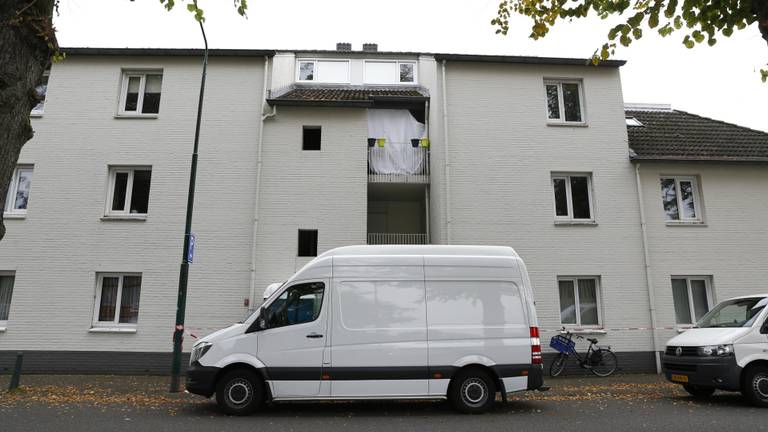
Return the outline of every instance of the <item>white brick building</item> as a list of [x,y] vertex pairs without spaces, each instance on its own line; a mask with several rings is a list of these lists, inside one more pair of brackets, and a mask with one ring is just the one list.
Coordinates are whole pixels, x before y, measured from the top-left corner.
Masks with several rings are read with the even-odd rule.
[[[654,354],[685,320],[684,307],[695,317],[699,307],[733,295],[762,291],[768,245],[765,221],[768,184],[768,135],[705,119],[694,122],[699,128],[716,128],[714,148],[658,156],[653,149],[675,149],[669,140],[690,130],[671,131],[666,121],[690,122],[693,117],[653,106],[627,112],[640,123],[628,135],[617,60],[594,67],[575,59],[342,51],[279,52],[250,50],[212,50],[203,113],[194,219],[197,248],[189,279],[187,327],[195,335],[239,321],[269,283],[284,280],[314,255],[338,246],[371,242],[512,245],[528,263],[545,338],[563,325],[596,334],[620,353],[624,370],[653,369]],[[27,370],[166,372],[169,368],[190,160],[201,64],[199,50],[131,49],[69,49],[66,61],[52,66],[44,108],[34,114],[35,138],[24,147],[6,211],[8,234],[0,245],[0,371],[16,351],[25,350]],[[371,135],[376,110],[385,109],[408,120],[391,121],[396,133],[407,123],[424,131],[401,141]],[[681,196],[680,220],[666,220],[660,184],[670,193],[670,177]],[[382,164],[395,148],[409,169],[389,171]],[[647,243],[643,241],[638,184],[642,186]],[[654,348],[651,309],[656,313],[657,336]],[[679,304],[684,290],[690,291],[689,304]],[[729,145],[742,157],[723,156]],[[693,187],[695,203],[681,195]],[[651,260],[647,281],[644,246]],[[692,205],[697,217],[685,217]]]

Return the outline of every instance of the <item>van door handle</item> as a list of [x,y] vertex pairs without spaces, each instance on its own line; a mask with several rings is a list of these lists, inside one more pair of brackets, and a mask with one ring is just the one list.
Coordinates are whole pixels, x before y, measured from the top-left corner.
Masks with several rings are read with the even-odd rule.
[[308,338],[322,338],[323,336],[322,334],[312,333],[309,334],[305,336]]

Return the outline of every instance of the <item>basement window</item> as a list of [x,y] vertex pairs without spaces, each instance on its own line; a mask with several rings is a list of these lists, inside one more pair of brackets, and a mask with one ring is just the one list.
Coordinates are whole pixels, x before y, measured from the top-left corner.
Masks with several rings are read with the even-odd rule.
[[298,232],[298,257],[313,257],[317,255],[318,230],[308,230],[300,229]]
[[304,126],[303,129],[302,150],[309,151],[321,151],[321,126]]

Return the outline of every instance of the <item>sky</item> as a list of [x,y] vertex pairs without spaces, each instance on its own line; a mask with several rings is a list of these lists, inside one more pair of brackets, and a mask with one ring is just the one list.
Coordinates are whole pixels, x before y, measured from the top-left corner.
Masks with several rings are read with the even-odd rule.
[[[238,16],[230,0],[198,0],[206,15],[206,30],[210,48],[295,49],[335,49],[336,42],[350,42],[356,50],[365,42],[379,43],[379,50],[454,53],[575,57],[588,58],[605,40],[608,29],[618,23],[616,17],[602,20],[594,16],[571,23],[558,23],[545,38],[535,41],[528,38],[531,23],[525,17],[512,17],[509,35],[497,35],[490,23],[498,7],[498,0],[249,0],[248,19]],[[629,103],[669,103],[674,108],[768,132],[768,111],[763,107],[768,98],[768,83],[761,83],[759,70],[768,66],[768,46],[754,25],[727,37],[720,36],[715,47],[703,45],[691,50],[682,46],[680,34],[664,38],[646,29],[644,38],[628,47],[618,47],[615,58],[628,61],[621,71],[624,100]],[[178,6],[168,13],[157,0],[62,0],[54,22],[61,47],[203,47],[198,27],[182,0],[176,0]]]

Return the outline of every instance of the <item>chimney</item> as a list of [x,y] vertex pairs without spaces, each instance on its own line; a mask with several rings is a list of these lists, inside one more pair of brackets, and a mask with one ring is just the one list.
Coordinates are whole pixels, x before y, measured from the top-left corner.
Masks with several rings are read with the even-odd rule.
[[377,52],[378,50],[378,45],[375,43],[364,43],[362,48],[364,52]]
[[339,51],[351,51],[351,43],[344,42],[340,42],[336,44],[336,50]]

